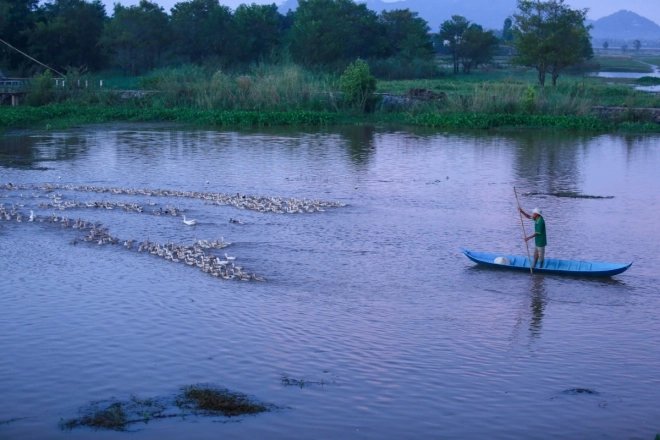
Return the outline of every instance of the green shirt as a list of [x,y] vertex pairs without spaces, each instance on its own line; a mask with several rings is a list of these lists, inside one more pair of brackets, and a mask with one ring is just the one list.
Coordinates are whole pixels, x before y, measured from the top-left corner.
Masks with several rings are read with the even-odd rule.
[[542,216],[539,216],[535,221],[535,233],[537,234],[535,237],[535,243],[536,247],[545,247],[547,244],[547,238],[546,233],[545,222]]

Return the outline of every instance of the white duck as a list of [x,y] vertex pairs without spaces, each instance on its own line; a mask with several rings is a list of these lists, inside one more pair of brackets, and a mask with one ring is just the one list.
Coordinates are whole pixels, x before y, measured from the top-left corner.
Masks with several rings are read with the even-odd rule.
[[183,223],[190,226],[195,225],[196,225],[197,221],[194,219],[186,219],[185,214],[183,217]]

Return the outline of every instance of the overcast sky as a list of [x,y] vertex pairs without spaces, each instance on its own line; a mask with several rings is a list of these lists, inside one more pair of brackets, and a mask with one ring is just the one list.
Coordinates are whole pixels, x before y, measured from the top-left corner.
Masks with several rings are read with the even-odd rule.
[[[589,8],[588,18],[595,20],[614,13],[623,9],[634,12],[655,22],[660,25],[660,0],[565,0],[565,3],[569,5],[573,8]],[[283,0],[220,0],[220,3],[234,9],[241,4],[270,4],[274,3],[279,4],[283,3]],[[125,6],[137,5],[140,0],[102,0],[106,7],[106,11],[111,16],[114,3],[119,3]],[[155,2],[161,6],[169,13],[172,6],[183,0],[155,0]],[[427,0],[433,2],[441,8],[442,0]],[[464,0],[463,1],[468,2],[471,0]]]

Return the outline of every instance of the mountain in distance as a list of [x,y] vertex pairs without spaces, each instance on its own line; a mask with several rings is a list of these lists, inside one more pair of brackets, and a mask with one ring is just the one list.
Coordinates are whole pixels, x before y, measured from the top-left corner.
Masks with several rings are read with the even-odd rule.
[[[385,2],[381,0],[368,0],[364,1],[356,0],[356,3],[366,3],[367,8],[378,13],[384,10],[407,9],[418,13],[420,17],[426,20],[432,32],[438,32],[441,24],[446,20],[450,20],[453,15],[461,15],[471,22],[480,25],[486,29],[501,30],[507,17],[512,16],[517,10],[517,0],[423,0],[403,0],[392,2]],[[280,13],[286,13],[289,9],[294,10],[298,7],[298,0],[287,0],[278,7]]]
[[645,41],[652,40],[656,41],[660,39],[660,26],[654,22],[628,10],[622,10],[615,13],[595,21],[591,23],[593,27],[591,31],[591,35],[594,40],[616,40],[620,41],[635,40]]

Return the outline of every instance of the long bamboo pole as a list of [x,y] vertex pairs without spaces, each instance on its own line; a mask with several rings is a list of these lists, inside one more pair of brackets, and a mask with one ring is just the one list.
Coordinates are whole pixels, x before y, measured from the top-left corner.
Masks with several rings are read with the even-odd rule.
[[[524,224],[522,217],[522,213],[520,208],[520,204],[518,199],[517,192],[515,186],[514,187],[514,192],[519,210],[519,214],[522,228],[523,236],[524,239],[526,239],[526,234]],[[530,273],[533,274],[532,261],[530,257],[528,242],[525,240],[526,247],[528,260],[530,265]]]

